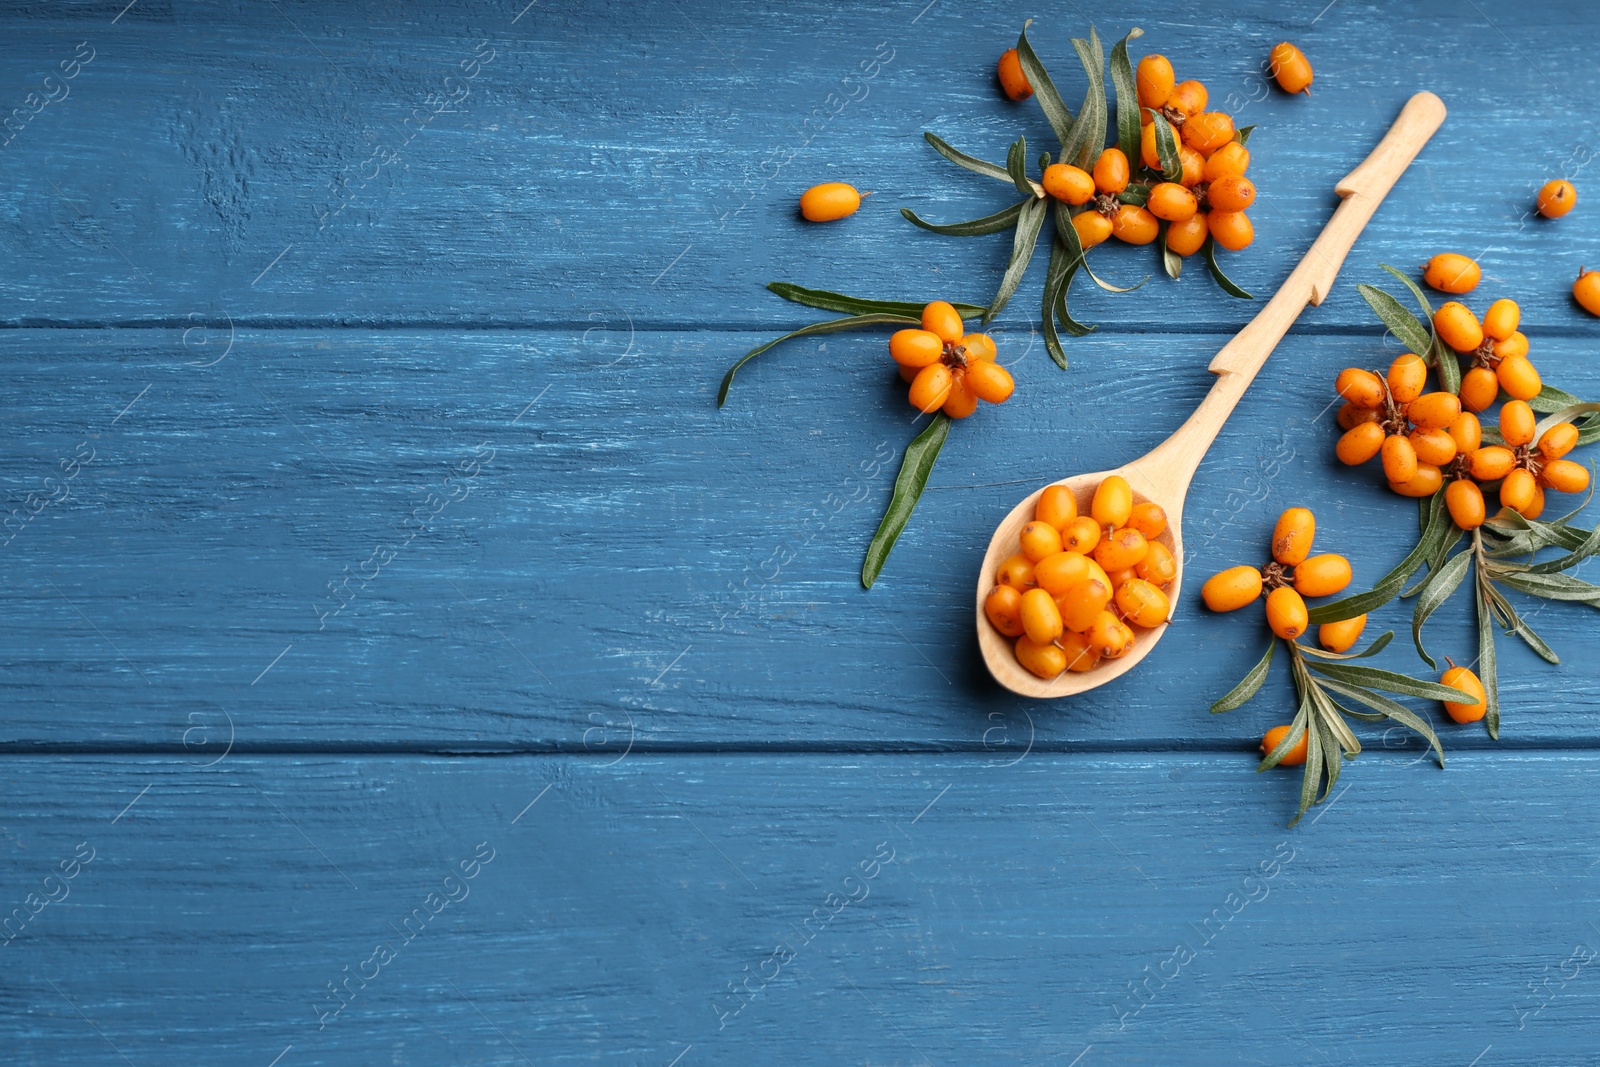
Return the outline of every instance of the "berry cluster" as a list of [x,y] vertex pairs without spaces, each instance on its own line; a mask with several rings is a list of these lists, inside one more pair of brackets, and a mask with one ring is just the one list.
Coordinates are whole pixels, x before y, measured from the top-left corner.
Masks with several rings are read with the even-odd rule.
[[[1304,598],[1333,595],[1345,589],[1352,579],[1351,565],[1345,557],[1332,553],[1310,555],[1315,533],[1314,514],[1307,508],[1291,508],[1283,512],[1275,526],[1271,542],[1272,561],[1261,568],[1246,565],[1229,568],[1209,578],[1202,588],[1202,599],[1213,612],[1234,611],[1258,600],[1266,590],[1266,615],[1271,630],[1279,637],[1292,642],[1307,630],[1309,613]],[[1319,630],[1319,642],[1330,651],[1343,653],[1357,642],[1366,624],[1365,614],[1348,620],[1323,625]]]
[[922,309],[921,328],[901,329],[891,336],[888,350],[899,367],[902,379],[910,383],[909,403],[926,414],[941,410],[952,418],[966,418],[975,411],[979,399],[992,404],[1004,403],[1014,392],[1014,381],[1010,373],[995,361],[997,350],[992,338],[983,333],[967,333],[958,311],[946,301],[932,301]]

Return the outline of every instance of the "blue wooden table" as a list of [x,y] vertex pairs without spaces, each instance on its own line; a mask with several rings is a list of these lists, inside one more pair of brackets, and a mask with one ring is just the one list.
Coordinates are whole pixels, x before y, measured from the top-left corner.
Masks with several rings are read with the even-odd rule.
[[[1264,296],[1283,279],[1333,206],[1332,189],[1417,89],[1437,91],[1452,115],[1380,211],[1326,304],[1302,317],[1201,467],[1186,517],[1190,575],[1257,558],[1278,511],[1305,504],[1368,585],[1410,547],[1414,508],[1333,461],[1329,384],[1341,366],[1386,364],[1395,352],[1353,288],[1448,249],[1478,256],[1486,278],[1472,302],[1514,296],[1547,381],[1600,398],[1599,329],[1568,297],[1579,265],[1600,266],[1593,143],[1600,13],[1586,3],[1240,3],[1203,12],[1144,2],[1042,13],[993,3],[348,3],[111,1],[0,10],[0,109],[19,108],[0,154],[0,472],[7,522],[0,609],[0,1063],[11,1064],[1040,1064],[1539,1064],[1600,1062],[1599,683],[1594,614],[1557,604],[1538,623],[1567,659],[1557,668],[1502,640],[1503,740],[1439,722],[1450,760],[1442,772],[1404,732],[1369,727],[1332,800],[1289,831],[1299,776],[1253,773],[1255,739],[1289,714],[1286,678],[1228,717],[1205,713],[1261,652],[1257,619],[1207,617],[1191,582],[1169,635],[1140,671],[1070,703],[1022,702],[987,681],[971,633],[970,592],[989,529],[1046,477],[1121,464],[1164,438],[1204,394],[1208,356],[1253,313],[1197,269],[1120,297],[1077,285],[1072,307],[1099,332],[1069,342],[1070,372],[1050,363],[1035,331],[1042,262],[996,325],[1018,396],[955,429],[912,523],[871,593],[856,578],[912,425],[877,333],[796,342],[747,367],[724,410],[713,405],[722,370],[751,345],[819,317],[763,291],[773,278],[885,298],[986,300],[1004,263],[1004,245],[917,232],[896,211],[963,219],[1004,207],[1004,193],[933,156],[922,130],[993,159],[1019,134],[1054,148],[1039,108],[1001,99],[991,70],[1024,21],[1074,107],[1084,85],[1068,44],[1093,14],[1108,39],[1133,26],[1255,131],[1256,246],[1227,260],[1236,281]],[[823,228],[795,218],[797,192],[826,179],[874,190],[859,215]],[[1285,37],[1317,65],[1312,98],[1265,92],[1258,64]],[[1539,183],[1574,177],[1580,207],[1557,225],[1527,215]],[[1471,659],[1471,618],[1459,603],[1429,624],[1436,649]],[[1150,249],[1106,248],[1095,260],[1123,283],[1151,273]],[[1423,671],[1402,639],[1379,664]],[[1396,604],[1374,622],[1404,632],[1409,612]]]

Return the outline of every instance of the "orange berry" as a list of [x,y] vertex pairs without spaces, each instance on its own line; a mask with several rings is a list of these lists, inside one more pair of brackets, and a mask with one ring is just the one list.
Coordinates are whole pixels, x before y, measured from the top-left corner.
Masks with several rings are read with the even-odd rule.
[[1269,70],[1284,91],[1291,94],[1307,92],[1314,79],[1312,67],[1303,53],[1290,42],[1281,42],[1274,46],[1269,54]]
[[[1308,754],[1308,740],[1303,733],[1300,740],[1284,754],[1276,766],[1299,766],[1305,764]],[[1263,737],[1260,748],[1264,756],[1269,754],[1277,748],[1291,732],[1292,727],[1288,724],[1270,728]]]
[[1134,502],[1130,484],[1121,475],[1111,475],[1104,479],[1096,489],[1092,499],[1091,512],[1094,521],[1104,527],[1120,527],[1125,525],[1131,515]]
[[1024,635],[1016,639],[1014,653],[1020,665],[1038,677],[1048,680],[1058,677],[1066,668],[1067,660],[1065,651],[1053,643],[1039,643]]
[[1532,443],[1534,439],[1537,417],[1529,405],[1523,400],[1510,400],[1503,405],[1499,417],[1499,428],[1505,444],[1514,448]]
[[832,221],[849,216],[859,209],[862,197],[855,188],[845,183],[821,183],[805,191],[800,198],[800,210],[803,217],[809,221],[816,222]]
[[1463,374],[1459,391],[1459,396],[1463,407],[1472,412],[1481,412],[1493,404],[1499,393],[1499,381],[1494,371],[1486,367],[1473,367]]
[[1564,180],[1552,180],[1541,187],[1536,198],[1536,205],[1538,212],[1548,218],[1558,218],[1564,216],[1575,206],[1576,192],[1571,183]]
[[1167,233],[1167,248],[1181,256],[1189,256],[1199,251],[1203,246],[1209,231],[1206,214],[1197,212],[1185,221],[1170,224]]
[[1090,578],[1072,587],[1057,599],[1057,605],[1067,630],[1080,633],[1089,631],[1112,598],[1112,594],[1108,585],[1096,578]]
[[1455,443],[1457,455],[1465,455],[1479,448],[1482,440],[1481,423],[1476,414],[1470,411],[1465,411],[1446,429]]
[[1441,253],[1432,257],[1424,267],[1423,279],[1426,284],[1438,291],[1453,294],[1464,294],[1475,288],[1481,279],[1481,269],[1476,261],[1467,256],[1454,253]]
[[1367,622],[1367,615],[1363,614],[1353,618],[1336,622],[1323,624],[1319,627],[1318,641],[1326,650],[1338,653],[1346,652],[1358,642]]
[[1519,331],[1514,331],[1508,338],[1494,342],[1494,352],[1496,356],[1502,359],[1520,356],[1527,356],[1529,349],[1529,344],[1526,335]]
[[943,351],[943,345],[938,336],[924,329],[901,329],[892,335],[889,342],[890,354],[895,361],[904,367],[923,368],[939,361]]
[[1065,550],[1088,554],[1097,546],[1102,534],[1102,526],[1089,516],[1080,516],[1067,524],[1062,530],[1063,546]]
[[1175,76],[1171,62],[1159,53],[1144,56],[1139,62],[1135,73],[1138,104],[1146,108],[1159,108],[1166,104],[1175,86]]
[[1141,132],[1140,155],[1141,161],[1145,166],[1154,171],[1161,172],[1163,168],[1159,152],[1159,143],[1154,122],[1142,128]]
[[1099,542],[1094,552],[1094,560],[1109,572],[1132,568],[1142,561],[1148,550],[1148,542],[1138,530],[1125,526],[1114,530]]
[[1363,424],[1381,422],[1382,416],[1376,409],[1363,407],[1348,402],[1341,404],[1335,418],[1341,430],[1347,431]]
[[1131,633],[1126,633],[1121,621],[1110,611],[1102,610],[1096,617],[1086,634],[1087,642],[1091,650],[1103,658],[1117,658],[1126,652],[1131,639]]
[[1185,188],[1192,188],[1200,184],[1204,179],[1205,157],[1188,146],[1179,142],[1178,147],[1179,160],[1182,171],[1179,181]]
[[1115,599],[1118,608],[1127,619],[1135,625],[1147,629],[1156,627],[1167,621],[1171,610],[1169,598],[1155,585],[1148,581],[1136,578],[1119,586]]
[[1207,193],[1208,202],[1213,210],[1225,212],[1240,212],[1251,206],[1255,200],[1256,192],[1254,185],[1248,178],[1241,175],[1222,178],[1210,184]]
[[1383,403],[1385,392],[1385,382],[1375,374],[1366,370],[1350,367],[1341,371],[1335,380],[1335,390],[1343,398],[1358,407],[1376,409]]
[[1112,147],[1102,151],[1095,163],[1092,171],[1096,188],[1100,193],[1115,194],[1125,191],[1130,179],[1130,168],[1128,159],[1120,149]]
[[1506,475],[1500,485],[1499,496],[1500,504],[1521,513],[1532,504],[1539,487],[1535,478],[1529,471],[1523,468],[1517,468]]
[[1592,315],[1600,316],[1600,272],[1590,272],[1580,266],[1580,273],[1573,285],[1573,296],[1580,306]]
[[1482,321],[1482,325],[1485,336],[1496,341],[1504,341],[1517,331],[1520,323],[1520,307],[1514,300],[1503,298],[1492,303],[1486,312]]
[[1166,102],[1166,106],[1173,107],[1187,118],[1203,113],[1208,102],[1208,92],[1204,84],[1196,80],[1186,80],[1176,84],[1171,95]]
[[1019,612],[1025,633],[1032,641],[1043,644],[1053,641],[1061,635],[1064,629],[1060,612],[1052,596],[1044,588],[1034,588],[1022,594]]
[[1206,159],[1203,172],[1203,179],[1207,182],[1215,182],[1224,178],[1244,175],[1249,165],[1250,155],[1246,147],[1235,141],[1231,141],[1214,152]]
[[931,413],[941,408],[949,397],[955,381],[949,368],[942,363],[933,363],[923,368],[912,382],[909,394],[909,399],[912,406],[925,413]]
[[1063,551],[1061,533],[1056,527],[1047,522],[1036,519],[1024,525],[1019,536],[1021,551],[1028,559],[1036,564],[1046,557]]
[[1269,625],[1276,635],[1287,640],[1292,640],[1304,633],[1308,623],[1308,612],[1301,594],[1289,586],[1282,586],[1269,593],[1266,603],[1266,612]]
[[1455,351],[1465,353],[1472,352],[1482,344],[1484,337],[1481,325],[1475,315],[1464,305],[1456,301],[1449,301],[1442,305],[1434,314],[1433,322],[1440,339]]
[[966,374],[960,370],[952,371],[951,389],[941,409],[948,416],[955,419],[963,419],[971,416],[977,408],[978,398],[971,388]]
[[1236,131],[1231,116],[1221,112],[1201,112],[1188,117],[1182,127],[1182,141],[1201,154],[1210,154],[1234,139]]
[[1533,502],[1521,511],[1523,517],[1531,520],[1539,518],[1545,508],[1546,500],[1543,488],[1536,486]]
[[1285,510],[1276,521],[1271,541],[1271,553],[1275,561],[1285,566],[1296,566],[1305,561],[1311,549],[1315,534],[1315,521],[1313,513],[1308,509],[1301,507],[1294,507]]
[[1148,195],[1147,210],[1158,219],[1180,224],[1194,216],[1199,208],[1195,195],[1181,184],[1170,182],[1161,182],[1152,187]]
[[1061,551],[1045,557],[1036,563],[1034,569],[1034,579],[1038,586],[1054,596],[1061,596],[1075,585],[1088,579],[1092,574],[1088,558],[1082,554],[1074,551]]
[[997,352],[994,340],[984,333],[964,334],[957,343],[964,348],[967,358],[971,360],[995,360]]
[[1013,48],[1002,53],[997,64],[997,76],[1003,91],[1007,97],[1014,101],[1021,101],[1033,95],[1033,90],[1022,68],[1017,50]]
[[1113,220],[1113,235],[1123,242],[1136,245],[1143,245],[1153,242],[1159,234],[1159,221],[1147,209],[1133,205],[1123,204],[1118,207],[1117,217]]
[[1461,402],[1455,394],[1441,391],[1425,394],[1410,403],[1406,409],[1407,418],[1419,429],[1426,430],[1443,429],[1451,424],[1461,414]]
[[1241,608],[1259,598],[1263,587],[1263,579],[1259,569],[1249,566],[1237,566],[1222,571],[1208,579],[1202,588],[1201,594],[1204,602],[1210,610],[1220,612],[1232,611]]
[[1231,251],[1238,251],[1247,247],[1253,242],[1254,236],[1253,226],[1245,212],[1228,212],[1214,211],[1209,214],[1208,223],[1210,233],[1218,246]]
[[1056,163],[1046,168],[1041,179],[1041,184],[1047,193],[1056,199],[1075,206],[1087,203],[1094,195],[1095,190],[1093,176],[1080,168],[1068,164]]
[[985,615],[998,631],[1009,637],[1017,637],[1024,633],[1020,615],[1022,596],[1017,590],[1007,585],[996,585],[986,597],[984,605]]
[[920,368],[901,365],[897,365],[898,374],[902,380],[909,384],[914,380]]
[[1415,450],[1408,438],[1393,433],[1386,438],[1381,448],[1382,465],[1386,479],[1392,483],[1406,483],[1414,477],[1418,470],[1418,461]]
[[1508,394],[1515,399],[1527,401],[1537,397],[1542,389],[1542,379],[1537,370],[1525,356],[1515,356],[1501,360],[1495,372],[1500,386]]
[[1479,678],[1470,669],[1453,665],[1441,675],[1440,683],[1462,691],[1477,699],[1475,703],[1444,701],[1445,710],[1456,723],[1466,723],[1480,721],[1487,713],[1487,693]]
[[1098,665],[1099,659],[1090,648],[1087,637],[1082,633],[1068,630],[1058,642],[1066,660],[1066,670],[1074,672],[1084,672],[1092,669]]
[[1543,458],[1549,460],[1559,459],[1569,453],[1578,442],[1579,432],[1573,424],[1564,422],[1553,425],[1540,436],[1537,443],[1538,451]]
[[997,583],[1011,587],[1020,594],[1036,586],[1035,568],[1031,560],[1020,552],[1009,557],[999,565],[996,575]]
[[1166,546],[1156,541],[1150,541],[1146,557],[1134,568],[1137,576],[1158,586],[1165,586],[1177,576],[1177,567],[1175,557]]
[[1505,477],[1516,465],[1516,456],[1510,449],[1500,445],[1482,446],[1468,455],[1468,470],[1472,478],[1480,482],[1494,481]]
[[988,403],[994,404],[1003,403],[1012,395],[1015,387],[1014,380],[1008,370],[996,363],[985,360],[968,362],[965,376],[967,385],[978,398]]
[[1413,353],[1406,353],[1394,359],[1389,369],[1386,378],[1391,396],[1398,403],[1409,403],[1421,395],[1426,384],[1427,364],[1423,358]]
[[1388,487],[1399,495],[1416,498],[1432,496],[1442,486],[1442,470],[1433,464],[1418,463],[1416,474],[1407,482],[1390,482]]
[[1308,558],[1294,568],[1294,589],[1303,596],[1316,597],[1332,595],[1346,588],[1352,579],[1352,570],[1349,561],[1343,556],[1331,553],[1325,553]]
[[1458,527],[1464,530],[1474,529],[1482,525],[1486,516],[1486,508],[1482,492],[1478,485],[1469,479],[1455,479],[1445,488],[1445,502],[1452,519]]
[[1035,507],[1035,518],[1049,523],[1059,530],[1064,529],[1067,523],[1078,516],[1076,496],[1069,487],[1062,485],[1051,485],[1042,491]]
[[1084,211],[1072,217],[1072,225],[1078,236],[1082,248],[1086,250],[1101,244],[1113,234],[1113,223],[1097,211]]
[[1545,464],[1539,476],[1540,482],[1545,486],[1561,492],[1578,493],[1587,489],[1590,481],[1590,472],[1588,468],[1567,459],[1556,459]]
[[926,304],[921,313],[921,325],[923,330],[934,334],[941,342],[953,344],[959,342],[965,332],[959,314],[949,302],[937,300]]
[[1126,522],[1127,526],[1140,532],[1148,542],[1160,536],[1167,528],[1168,520],[1165,511],[1161,506],[1152,502],[1145,502],[1134,505]]
[[1426,431],[1414,430],[1407,435],[1418,458],[1419,463],[1427,463],[1437,466],[1443,466],[1453,461],[1458,452],[1456,441],[1445,428]]
[[1387,436],[1381,425],[1375,422],[1368,422],[1353,427],[1340,437],[1335,450],[1337,458],[1347,465],[1353,466],[1363,464],[1379,454],[1384,445]]

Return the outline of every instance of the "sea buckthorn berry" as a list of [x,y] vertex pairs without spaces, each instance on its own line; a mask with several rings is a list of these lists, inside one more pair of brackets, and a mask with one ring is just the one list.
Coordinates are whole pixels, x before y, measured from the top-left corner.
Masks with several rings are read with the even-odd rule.
[[1094,521],[1102,526],[1114,528],[1124,526],[1131,515],[1134,503],[1131,486],[1121,475],[1111,475],[1104,479],[1096,489],[1092,499],[1091,512]]
[[1441,253],[1432,257],[1424,267],[1423,281],[1435,290],[1456,295],[1467,293],[1476,287],[1481,278],[1481,268],[1472,258],[1454,253]]
[[1175,76],[1171,62],[1161,54],[1150,54],[1140,60],[1135,71],[1137,96],[1139,105],[1146,108],[1159,108],[1166,104],[1175,86]]
[[1534,476],[1528,470],[1519,467],[1507,474],[1500,484],[1499,499],[1502,505],[1520,513],[1531,504],[1539,487]]
[[1088,555],[1097,546],[1102,534],[1102,526],[1091,516],[1080,516],[1067,524],[1062,531],[1063,548]]
[[1024,525],[1019,536],[1022,553],[1032,562],[1037,563],[1047,557],[1063,551],[1062,541],[1060,531],[1050,523],[1039,520],[1034,520]]
[[855,188],[845,183],[834,182],[816,185],[805,191],[800,198],[800,210],[803,217],[809,221],[816,222],[832,221],[849,216],[859,209],[862,197]]
[[1051,197],[1075,206],[1085,204],[1094,196],[1095,190],[1093,176],[1078,167],[1069,164],[1055,163],[1046,168],[1041,179],[1042,186]]
[[1347,431],[1363,424],[1380,422],[1382,418],[1381,413],[1375,409],[1363,407],[1346,402],[1341,405],[1335,418],[1341,430]]
[[1054,596],[1060,596],[1074,586],[1088,579],[1092,574],[1087,557],[1078,552],[1062,551],[1045,557],[1036,563],[1034,569],[1034,579],[1038,586]]
[[1244,212],[1232,212],[1212,211],[1208,217],[1209,230],[1217,245],[1229,251],[1238,251],[1247,247],[1253,242],[1254,236],[1253,224]]
[[1198,209],[1198,203],[1194,194],[1182,185],[1174,182],[1161,182],[1152,187],[1148,195],[1147,208],[1156,218],[1170,222],[1180,223],[1194,216]]
[[1072,217],[1072,225],[1084,250],[1095,247],[1108,239],[1113,233],[1113,222],[1097,211],[1084,211]]
[[1390,489],[1400,495],[1414,498],[1429,497],[1439,490],[1442,484],[1442,470],[1433,464],[1419,463],[1415,475],[1408,481],[1399,483],[1391,481],[1389,485]]
[[1031,673],[1046,680],[1056,678],[1066,669],[1067,659],[1065,651],[1053,643],[1039,643],[1024,635],[1016,640],[1014,651],[1019,664]]
[[1053,641],[1061,635],[1064,629],[1061,615],[1052,596],[1042,588],[1036,588],[1021,594],[1019,614],[1026,634],[1031,640],[1041,644]]
[[1448,432],[1455,441],[1457,455],[1466,455],[1480,447],[1482,440],[1481,423],[1476,414],[1470,411],[1464,411],[1448,428]]
[[1179,181],[1185,188],[1192,188],[1199,185],[1204,180],[1204,170],[1206,158],[1186,145],[1179,142],[1178,147],[1179,160],[1182,172]]
[[1113,224],[1113,235],[1123,242],[1136,245],[1143,245],[1153,242],[1159,234],[1159,221],[1147,209],[1133,205],[1121,204]]
[[969,360],[994,360],[998,354],[994,341],[988,335],[980,333],[962,335],[958,343],[966,350],[966,355]]
[[1458,527],[1464,530],[1472,530],[1482,525],[1486,516],[1486,508],[1482,492],[1477,484],[1468,479],[1455,479],[1445,488],[1445,502],[1452,519]]
[[954,384],[953,376],[949,368],[942,363],[935,363],[923,368],[912,382],[909,397],[911,404],[923,413],[931,413],[941,408],[949,397]]
[[1354,466],[1366,463],[1379,453],[1383,447],[1387,436],[1381,425],[1376,422],[1367,422],[1353,427],[1340,437],[1336,445],[1335,452],[1338,459],[1347,465]]
[[1022,596],[1017,590],[1007,585],[996,585],[985,598],[984,609],[986,617],[999,632],[1009,637],[1017,637],[1024,633],[1020,615]]
[[1567,459],[1558,459],[1545,463],[1538,478],[1543,485],[1561,492],[1578,493],[1587,489],[1590,481],[1590,472],[1588,468]]
[[1305,632],[1308,622],[1308,612],[1301,594],[1287,585],[1273,590],[1267,597],[1266,612],[1269,625],[1276,635],[1287,640],[1293,640]]
[[901,364],[897,364],[898,373],[902,380],[909,384],[913,381],[921,368],[908,366]]
[[1214,152],[1206,159],[1203,172],[1203,179],[1207,182],[1215,182],[1227,177],[1244,176],[1250,161],[1250,154],[1245,146],[1235,141],[1231,141]]
[[[1115,530],[1095,547],[1094,558],[1106,571],[1111,572],[1133,567],[1143,560],[1148,550],[1148,542],[1138,530],[1125,526]],[[1112,588],[1117,584],[1113,575]]]
[[947,416],[956,419],[963,419],[971,416],[977,408],[978,398],[971,390],[968,378],[965,374],[953,374],[950,392],[941,409]]
[[1447,429],[1438,429],[1429,431],[1415,430],[1407,435],[1418,458],[1419,463],[1428,463],[1437,466],[1443,466],[1453,461],[1458,453],[1457,443]]
[[921,325],[923,330],[935,334],[941,342],[953,344],[959,342],[965,331],[959,314],[949,302],[937,300],[926,304],[921,313]]
[[1208,155],[1233,140],[1236,132],[1231,116],[1221,112],[1201,112],[1188,117],[1182,127],[1182,141],[1198,152]]
[[1184,115],[1186,119],[1204,112],[1209,98],[1208,91],[1202,82],[1190,79],[1176,84],[1171,95],[1166,102],[1166,106],[1171,107]]
[[1244,176],[1234,176],[1220,179],[1210,184],[1207,193],[1208,202],[1213,210],[1225,212],[1238,212],[1250,207],[1256,197],[1256,191],[1252,182]]
[[1463,407],[1472,412],[1482,412],[1493,404],[1499,393],[1499,381],[1494,371],[1486,367],[1472,367],[1462,377],[1459,394]]
[[1114,590],[1118,590],[1126,583],[1137,578],[1136,570],[1132,567],[1127,567],[1108,573],[1110,587]]
[[1591,272],[1580,266],[1580,273],[1573,286],[1573,297],[1581,307],[1592,315],[1600,316],[1600,272]]
[[1510,400],[1503,405],[1499,417],[1499,428],[1505,444],[1514,448],[1533,443],[1537,419],[1532,409],[1524,400]]
[[[1290,767],[1303,765],[1306,761],[1308,753],[1308,739],[1303,733],[1300,740],[1286,752],[1276,765]],[[1259,747],[1265,757],[1277,748],[1291,732],[1293,726],[1281,725],[1268,729]]]
[[1067,523],[1078,517],[1077,497],[1069,487],[1062,485],[1052,485],[1043,490],[1035,506],[1035,518],[1049,523],[1059,530],[1064,529]]
[[1135,568],[1135,572],[1138,577],[1163,588],[1177,576],[1177,567],[1175,557],[1166,546],[1156,541],[1150,541],[1146,556]]
[[1542,389],[1542,379],[1537,370],[1525,356],[1516,356],[1502,359],[1496,369],[1496,376],[1501,388],[1514,399],[1526,401],[1536,398]]
[[1514,331],[1510,336],[1502,340],[1494,342],[1493,348],[1495,356],[1502,359],[1528,355],[1529,345],[1526,335],[1519,331]]
[[923,368],[939,361],[943,352],[943,345],[938,336],[924,329],[902,329],[892,334],[889,344],[890,356],[903,367]]
[[1021,101],[1033,95],[1033,90],[1022,68],[1017,50],[1013,48],[1002,53],[997,64],[997,76],[1003,91],[1007,97],[1014,101]]
[[1338,394],[1349,402],[1363,408],[1377,409],[1383,402],[1385,394],[1385,384],[1377,375],[1369,371],[1351,367],[1341,371],[1335,380],[1335,389]]
[[1545,508],[1546,500],[1543,488],[1536,486],[1533,502],[1521,511],[1523,517],[1531,520],[1539,518]]
[[1074,632],[1085,632],[1089,630],[1112,597],[1112,593],[1108,585],[1098,579],[1091,578],[1072,587],[1056,600],[1065,628]]
[[1367,615],[1363,614],[1353,618],[1336,622],[1322,624],[1318,631],[1318,640],[1324,649],[1337,653],[1346,652],[1357,643],[1367,623]]
[[1537,448],[1543,459],[1552,460],[1561,458],[1570,452],[1578,442],[1579,432],[1573,424],[1564,422],[1553,425],[1538,438]]
[[1245,606],[1259,598],[1263,587],[1263,580],[1260,570],[1251,566],[1236,566],[1222,571],[1208,579],[1202,588],[1202,599],[1210,610],[1220,612],[1232,611]]
[[1506,340],[1517,330],[1520,323],[1520,307],[1514,300],[1503,298],[1493,302],[1484,314],[1482,325],[1485,336],[1496,341]]
[[1564,180],[1552,180],[1541,187],[1536,198],[1536,206],[1539,213],[1548,218],[1559,218],[1570,212],[1576,201],[1576,192],[1571,183]]
[[1440,683],[1459,690],[1477,699],[1475,703],[1443,701],[1445,710],[1456,723],[1469,723],[1481,720],[1487,712],[1487,693],[1479,678],[1468,668],[1456,666],[1452,664],[1441,676]]
[[1156,627],[1167,621],[1170,614],[1170,600],[1156,585],[1148,581],[1135,578],[1119,587],[1115,597],[1118,608],[1127,619],[1135,625],[1147,629]]
[[1128,159],[1120,149],[1112,147],[1104,149],[1095,162],[1092,172],[1097,191],[1109,194],[1122,193],[1126,188],[1130,179],[1130,168]]
[[1352,579],[1351,565],[1345,557],[1331,553],[1324,553],[1309,558],[1294,567],[1294,589],[1303,596],[1316,597],[1331,595],[1345,589]]
[[1006,369],[998,364],[987,360],[969,362],[966,368],[965,377],[966,384],[978,398],[993,404],[1002,403],[1012,395],[1015,387],[1014,379]]
[[1134,505],[1127,520],[1126,525],[1142,534],[1147,541],[1152,541],[1163,533],[1169,524],[1164,508],[1153,502],[1145,502]]
[[1068,630],[1057,643],[1064,653],[1067,671],[1079,673],[1091,670],[1098,665],[1099,659],[1089,647],[1088,639],[1085,634]]
[[1036,576],[1033,562],[1020,552],[1004,560],[997,570],[996,581],[1000,584],[1006,585],[1014,589],[1020,594],[1036,586]]
[[1382,465],[1386,479],[1392,483],[1406,483],[1415,476],[1418,470],[1418,461],[1415,450],[1410,441],[1405,437],[1395,434],[1387,437],[1381,448]]
[[1456,301],[1448,301],[1434,313],[1434,325],[1439,337],[1456,352],[1472,352],[1482,344],[1484,337],[1481,325],[1475,315],[1464,305]]
[[1103,610],[1098,613],[1086,634],[1088,644],[1091,650],[1103,658],[1117,658],[1127,651],[1127,635],[1121,622],[1113,613],[1107,610]]
[[1315,521],[1313,513],[1308,509],[1301,507],[1285,509],[1276,522],[1271,541],[1271,553],[1275,561],[1285,566],[1296,566],[1305,561],[1311,549],[1315,534]]
[[1185,221],[1169,225],[1167,235],[1167,248],[1181,256],[1189,256],[1199,251],[1203,246],[1209,231],[1206,214],[1196,213]]
[[1312,68],[1308,60],[1300,50],[1290,42],[1281,42],[1272,48],[1269,54],[1269,69],[1280,87],[1287,93],[1296,94],[1308,91],[1314,77]]
[[1505,477],[1516,465],[1516,456],[1510,449],[1499,445],[1490,445],[1481,447],[1468,455],[1468,469],[1471,476],[1479,482],[1494,481]]
[[1391,396],[1398,403],[1408,403],[1420,396],[1426,384],[1427,364],[1423,358],[1413,353],[1405,353],[1395,359],[1391,364],[1386,377]]
[[1459,398],[1454,394],[1442,390],[1425,394],[1410,403],[1406,410],[1407,418],[1419,429],[1426,430],[1443,429],[1451,424],[1461,413],[1461,404]]

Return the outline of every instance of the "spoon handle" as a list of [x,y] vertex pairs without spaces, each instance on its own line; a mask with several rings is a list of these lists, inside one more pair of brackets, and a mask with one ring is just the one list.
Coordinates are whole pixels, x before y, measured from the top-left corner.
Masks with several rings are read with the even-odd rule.
[[1377,147],[1334,188],[1342,201],[1323,230],[1271,300],[1212,360],[1208,369],[1219,376],[1199,408],[1180,429],[1139,464],[1152,479],[1163,473],[1167,489],[1181,498],[1201,458],[1262,366],[1306,306],[1323,302],[1348,253],[1386,195],[1446,117],[1446,109],[1439,97],[1429,91],[1414,94]]

